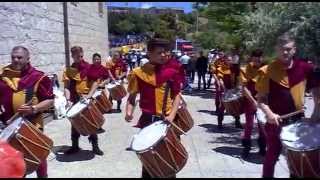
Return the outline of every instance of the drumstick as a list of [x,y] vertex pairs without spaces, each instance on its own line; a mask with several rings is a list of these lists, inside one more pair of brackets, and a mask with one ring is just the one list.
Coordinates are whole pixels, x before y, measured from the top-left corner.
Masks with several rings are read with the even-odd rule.
[[168,122],[181,132],[183,135],[186,135],[186,132],[185,132],[174,123],[170,121],[167,120],[167,122]]
[[304,112],[304,109],[303,109],[290,113],[283,115],[280,116],[280,119],[285,119],[296,115]]

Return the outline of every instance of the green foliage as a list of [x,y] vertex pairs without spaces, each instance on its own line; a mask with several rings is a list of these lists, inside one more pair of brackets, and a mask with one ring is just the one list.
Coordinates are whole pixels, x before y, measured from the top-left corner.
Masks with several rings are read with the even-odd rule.
[[160,34],[164,38],[173,39],[177,36],[180,38],[186,38],[186,34],[192,32],[195,28],[194,24],[195,20],[195,16],[193,13],[185,14],[180,14],[177,16],[174,14],[150,15],[152,14],[145,15],[135,14],[121,14],[109,13],[109,20],[108,18],[109,26],[109,33],[117,35],[125,35],[134,33],[137,34],[145,33],[148,34]]

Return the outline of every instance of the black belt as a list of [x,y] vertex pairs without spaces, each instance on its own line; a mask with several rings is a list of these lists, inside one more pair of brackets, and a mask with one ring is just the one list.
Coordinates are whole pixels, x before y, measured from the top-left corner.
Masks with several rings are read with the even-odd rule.
[[146,117],[144,118],[151,119],[151,121],[152,123],[160,120],[162,120],[164,119],[160,116],[150,114],[144,113],[141,115]]

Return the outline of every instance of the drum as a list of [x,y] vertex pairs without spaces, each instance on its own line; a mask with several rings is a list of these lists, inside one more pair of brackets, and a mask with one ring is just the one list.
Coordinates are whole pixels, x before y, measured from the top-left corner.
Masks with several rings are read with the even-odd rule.
[[152,124],[142,129],[138,134],[134,135],[132,140],[130,149],[136,152],[137,155],[148,172],[152,177],[161,177],[163,178],[172,176],[179,172],[185,165],[187,161],[188,157],[187,151],[178,139],[172,128],[162,121],[157,121]]
[[[173,124],[174,123],[185,132],[189,131],[194,125],[194,121],[187,109],[182,107],[179,107],[179,108],[176,115],[175,119],[173,120]],[[172,126],[173,127],[175,132],[178,136],[182,135],[182,132]]]
[[24,154],[24,158],[26,165],[27,173],[30,173],[38,169],[39,164],[48,157],[49,153],[53,146],[53,141],[37,128],[33,124],[27,120],[21,117],[17,117],[17,118],[3,130],[0,135],[0,139],[8,142],[12,146],[16,149]]
[[222,102],[225,108],[227,113],[234,116],[238,116],[244,113],[244,98],[240,89],[228,89],[230,90],[226,90],[222,98]]
[[67,117],[71,123],[74,128],[82,135],[87,136],[87,135],[96,134],[99,128],[100,129],[101,128],[105,121],[103,115],[99,110],[97,106],[91,100],[87,99],[80,101],[72,106],[67,112]]
[[100,90],[102,91],[97,91],[92,95],[94,96],[92,96],[94,100],[93,102],[98,108],[102,114],[109,112],[112,108],[112,104],[109,100],[104,90]]
[[126,96],[127,92],[123,85],[121,83],[117,82],[115,84],[111,83],[109,83],[106,87],[109,91],[112,98],[112,99],[119,100],[120,100]]
[[286,150],[286,156],[289,169],[291,174],[297,177],[303,177],[303,178],[307,177],[320,178],[320,123],[316,123],[308,121],[299,121],[299,122],[283,127],[280,135],[281,141]]

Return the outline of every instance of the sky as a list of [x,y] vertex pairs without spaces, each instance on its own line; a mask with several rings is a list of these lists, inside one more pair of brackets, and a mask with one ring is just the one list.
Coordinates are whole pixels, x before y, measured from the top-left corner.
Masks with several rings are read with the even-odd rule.
[[149,8],[153,6],[156,7],[160,7],[164,8],[168,7],[175,8],[179,8],[184,9],[184,12],[187,13],[191,12],[192,10],[192,2],[107,2],[107,5],[110,6],[127,7],[133,7],[140,8],[138,7],[145,8]]

